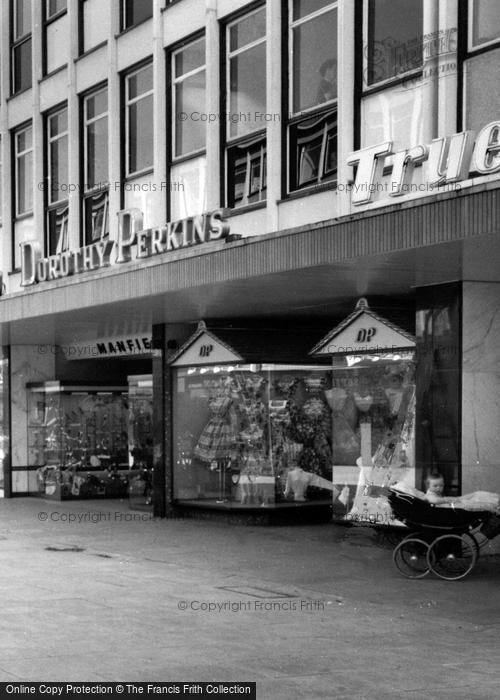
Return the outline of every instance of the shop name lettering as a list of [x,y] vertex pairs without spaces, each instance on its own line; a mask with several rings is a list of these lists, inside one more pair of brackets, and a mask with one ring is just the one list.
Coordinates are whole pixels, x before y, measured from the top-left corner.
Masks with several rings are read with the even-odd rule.
[[390,141],[356,151],[348,157],[347,164],[358,167],[352,190],[352,204],[359,205],[369,203],[372,198],[372,193],[377,190],[376,180],[380,178],[385,158],[392,156],[393,160],[391,185],[388,192],[389,196],[396,197],[412,192],[412,175],[415,167],[427,160],[427,178],[426,187],[431,190],[440,186],[466,180],[470,172],[486,175],[500,171],[500,120],[487,124],[478,134],[474,142],[474,132],[469,130],[446,137],[434,139],[430,145],[418,145],[410,149],[394,152]]
[[100,241],[74,250],[70,250],[42,258],[40,242],[36,241],[21,242],[21,286],[29,286],[41,282],[60,279],[83,272],[97,270],[112,264],[112,255],[115,250],[113,264],[119,264],[131,261],[135,248],[135,259],[144,259],[168,252],[224,238],[229,234],[229,225],[223,219],[223,209],[165,224],[159,228],[143,229],[143,213],[138,209],[132,208],[118,213],[118,228],[116,241]]

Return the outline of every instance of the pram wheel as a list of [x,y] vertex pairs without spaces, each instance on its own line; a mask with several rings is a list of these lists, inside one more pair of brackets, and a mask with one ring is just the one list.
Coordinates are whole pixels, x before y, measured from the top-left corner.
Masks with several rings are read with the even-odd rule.
[[400,542],[393,552],[393,560],[400,573],[407,578],[414,579],[422,578],[429,573],[428,554],[429,544],[420,538],[410,535]]
[[445,534],[439,537],[432,542],[428,549],[427,558],[427,564],[429,569],[439,577],[446,580],[458,580],[463,578],[469,574],[475,566],[478,556],[478,546],[476,540],[470,535]]

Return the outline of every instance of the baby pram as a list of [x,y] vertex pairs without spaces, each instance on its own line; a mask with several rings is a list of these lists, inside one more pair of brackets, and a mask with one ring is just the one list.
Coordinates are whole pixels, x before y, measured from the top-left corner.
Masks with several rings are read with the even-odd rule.
[[500,520],[492,513],[485,511],[470,511],[459,508],[444,508],[436,506],[415,496],[389,488],[389,501],[395,516],[404,523],[411,531],[393,550],[393,560],[399,572],[408,578],[421,578],[432,572],[442,579],[451,580],[462,579],[472,571],[478,559],[481,547],[500,532]]

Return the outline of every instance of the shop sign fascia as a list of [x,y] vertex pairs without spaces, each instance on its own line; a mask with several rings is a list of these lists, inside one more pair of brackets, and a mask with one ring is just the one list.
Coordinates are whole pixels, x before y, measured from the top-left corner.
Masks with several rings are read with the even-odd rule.
[[[371,203],[373,192],[381,191],[394,198],[423,190],[430,194],[439,191],[439,187],[464,181],[473,173],[481,175],[490,175],[500,172],[500,121],[492,121],[482,128],[474,141],[475,132],[468,130],[453,135],[434,139],[430,145],[419,145],[394,153],[392,141],[388,141],[361,149],[350,154],[346,164],[357,167],[354,183],[350,186],[352,203],[357,206]],[[427,181],[418,185],[412,182],[415,168],[427,160]],[[382,183],[381,179],[385,158],[392,157],[392,175],[389,183]]]
[[[310,354],[316,356],[338,356],[355,358],[361,356],[373,355],[379,359],[390,359],[395,353],[399,354],[415,350],[415,337],[370,310],[366,298],[358,300],[355,311],[321,340],[312,350]],[[356,364],[353,358],[352,364]]]
[[116,241],[103,240],[74,250],[70,250],[43,258],[39,241],[25,241],[21,243],[21,286],[28,287],[41,282],[56,280],[89,271],[95,271],[112,265],[130,262],[134,256],[136,261],[222,239],[228,235],[230,230],[229,225],[225,220],[225,211],[221,209],[169,223],[162,227],[143,229],[143,214],[137,207],[118,212],[118,225]]

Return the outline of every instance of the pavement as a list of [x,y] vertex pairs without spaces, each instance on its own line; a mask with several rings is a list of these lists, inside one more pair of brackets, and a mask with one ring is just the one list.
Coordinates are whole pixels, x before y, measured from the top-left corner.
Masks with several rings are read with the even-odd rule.
[[1,601],[0,628],[0,682],[51,681],[166,682],[256,681],[258,700],[371,699],[463,698],[468,700],[500,698],[500,556],[486,552],[468,579],[449,583],[430,576],[419,580],[406,580],[393,568],[391,544],[372,529],[334,525],[255,527],[203,520],[155,519],[148,513],[129,510],[126,501],[57,502],[33,498],[0,500]]

